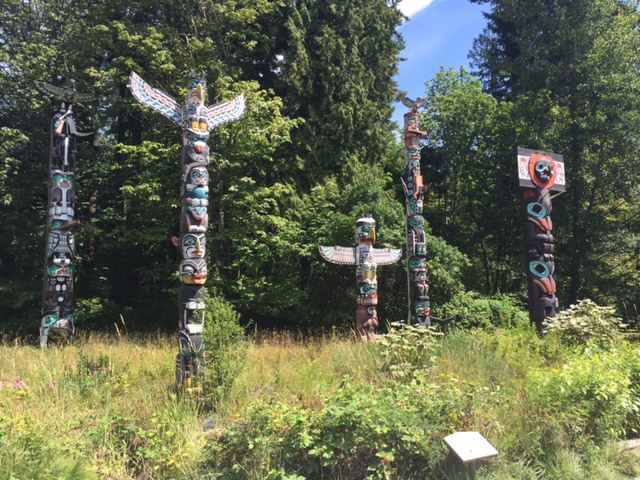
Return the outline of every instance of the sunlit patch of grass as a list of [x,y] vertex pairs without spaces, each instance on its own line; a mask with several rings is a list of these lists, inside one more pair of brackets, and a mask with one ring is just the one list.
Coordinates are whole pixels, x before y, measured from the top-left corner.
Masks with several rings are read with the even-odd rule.
[[238,378],[229,399],[222,408],[229,414],[243,408],[247,403],[258,397],[285,397],[294,396],[299,399],[312,401],[320,389],[326,390],[337,383],[346,375],[360,381],[367,382],[379,375],[380,358],[376,355],[376,344],[357,343],[350,338],[327,337],[302,339],[286,333],[276,335],[262,336],[252,340],[249,350],[247,366]]
[[[134,478],[141,474],[156,478],[191,478],[203,440],[200,416],[196,402],[180,401],[173,390],[174,360],[177,349],[175,340],[162,336],[140,338],[104,336],[84,336],[71,345],[43,350],[16,342],[0,344],[0,438],[5,443],[0,455],[0,466],[24,454],[42,457],[46,455],[71,460],[76,459],[89,466],[89,470],[103,478]],[[22,461],[26,473],[30,467],[29,462]]]

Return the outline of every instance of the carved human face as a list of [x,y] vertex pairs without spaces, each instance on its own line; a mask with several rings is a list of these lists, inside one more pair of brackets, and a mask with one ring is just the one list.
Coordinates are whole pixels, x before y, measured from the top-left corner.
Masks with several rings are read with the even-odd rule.
[[208,132],[203,132],[195,133],[189,130],[185,130],[183,137],[183,145],[188,146],[194,150],[197,154],[203,154],[208,153],[208,147],[206,142],[209,136]]
[[552,177],[554,172],[554,167],[553,163],[546,159],[539,159],[535,164],[535,172],[536,176],[540,181],[547,184]]
[[359,288],[359,292],[360,296],[365,297],[372,297],[377,291],[377,282],[373,282],[365,281],[364,282],[360,282]]
[[180,262],[179,271],[181,277],[181,281],[185,284],[190,285],[205,285],[208,273],[206,262],[203,258],[198,259],[185,259]]
[[415,216],[408,217],[408,222],[410,227],[414,229],[423,229],[424,223],[424,219],[423,217],[418,215],[413,215]]
[[207,185],[209,181],[209,173],[205,167],[194,167],[189,170],[188,178],[187,179],[190,183],[203,186]]
[[529,173],[532,181],[538,188],[549,189],[554,185],[557,176],[557,172],[553,158],[547,155],[535,153],[531,155],[529,163]]
[[411,257],[409,261],[409,269],[412,271],[421,270],[425,270],[426,272],[427,265],[426,258],[420,257]]
[[430,314],[430,310],[428,302],[416,302],[414,307],[414,311],[417,317],[428,317]]
[[205,234],[190,234],[192,233],[182,235],[181,240],[181,249],[183,259],[203,258],[206,252],[206,239]]

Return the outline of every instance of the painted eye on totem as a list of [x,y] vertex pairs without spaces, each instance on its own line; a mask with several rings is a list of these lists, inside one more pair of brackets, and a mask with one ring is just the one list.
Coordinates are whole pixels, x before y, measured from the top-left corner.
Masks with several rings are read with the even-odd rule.
[[529,214],[537,218],[543,218],[547,215],[547,211],[545,207],[541,203],[537,202],[532,202],[527,205],[527,210]]
[[187,84],[187,88],[190,89],[196,88],[198,83],[198,81],[196,80],[189,80]]
[[192,236],[187,236],[183,238],[183,244],[185,247],[189,247],[194,246],[196,242],[194,237]]
[[545,161],[541,161],[536,164],[535,168],[538,173],[543,173],[547,168],[552,174],[553,170],[553,165],[550,163]]
[[64,178],[65,177],[61,174],[55,174],[51,176],[51,180],[54,182],[62,182]]
[[529,268],[530,272],[539,278],[544,279],[548,278],[552,273],[547,265],[540,261],[530,261]]
[[195,115],[196,111],[196,108],[194,106],[190,105],[187,109],[187,113],[190,115]]

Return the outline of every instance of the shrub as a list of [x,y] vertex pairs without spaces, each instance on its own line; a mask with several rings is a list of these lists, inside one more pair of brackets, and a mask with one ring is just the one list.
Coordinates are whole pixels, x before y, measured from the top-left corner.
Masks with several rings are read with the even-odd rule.
[[475,328],[511,328],[528,323],[528,315],[518,300],[512,295],[501,294],[490,297],[485,297],[475,292],[466,292],[455,296],[452,300],[444,305],[443,310],[446,316],[460,316],[461,321],[453,324],[453,328],[462,328],[466,329]]
[[230,423],[210,436],[204,450],[204,469],[214,471],[226,480],[253,479],[324,478],[344,479],[433,478],[446,454],[443,437],[461,427],[465,413],[460,407],[464,402],[462,392],[450,386],[445,387],[417,381],[406,384],[394,382],[379,386],[354,383],[347,376],[335,392],[320,394],[316,401],[306,405],[298,400],[258,399]]
[[81,299],[75,301],[74,316],[74,322],[78,325],[89,325],[112,326],[114,322],[121,323],[121,314],[127,315],[132,310],[129,308],[122,308],[111,300],[97,297]]
[[558,336],[562,343],[571,346],[594,344],[603,347],[610,346],[620,341],[619,329],[624,326],[620,317],[615,316],[615,308],[599,306],[590,299],[579,300],[578,305],[572,305],[567,309],[559,312],[557,316],[545,320],[545,332]]
[[636,386],[631,384],[631,378],[639,373],[638,351],[626,345],[607,352],[599,350],[574,355],[560,368],[532,369],[527,376],[526,392],[531,404],[537,411],[532,411],[531,416],[538,424],[536,428],[547,443],[558,443],[567,442],[571,445],[599,444],[623,436],[627,430],[635,428],[638,424],[636,418],[640,405]]
[[217,296],[208,298],[207,304],[204,336],[206,353],[205,358],[205,395],[211,407],[226,399],[235,380],[244,367],[248,351],[248,340],[244,329],[239,322],[240,316],[224,298]]
[[390,331],[378,341],[379,354],[384,361],[383,369],[389,372],[396,379],[417,377],[433,366],[434,356],[435,338],[442,335],[430,328],[412,326],[399,322],[395,322],[390,325]]

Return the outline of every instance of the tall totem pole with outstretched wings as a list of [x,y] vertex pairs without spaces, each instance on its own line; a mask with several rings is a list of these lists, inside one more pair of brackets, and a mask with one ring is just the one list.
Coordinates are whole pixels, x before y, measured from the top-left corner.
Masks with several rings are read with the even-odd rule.
[[426,254],[426,234],[424,228],[425,219],[422,215],[424,203],[425,187],[420,167],[421,149],[420,140],[426,137],[426,133],[419,130],[419,109],[425,105],[426,100],[420,97],[415,101],[401,94],[400,99],[403,104],[411,110],[404,115],[405,162],[406,162],[404,175],[401,179],[405,195],[407,222],[407,270],[409,290],[409,312],[408,319],[411,324],[431,326],[431,317]]
[[377,249],[373,247],[376,237],[376,223],[370,214],[359,215],[356,221],[355,234],[356,247],[324,246],[319,246],[320,255],[329,263],[356,265],[356,286],[358,290],[356,316],[357,333],[361,340],[366,341],[376,338],[375,330],[378,325],[377,308],[378,303],[377,280],[377,265],[387,265],[395,263],[400,259],[402,251],[398,249]]
[[74,229],[78,223],[74,217],[76,183],[75,172],[77,151],[76,146],[77,138],[93,135],[93,132],[85,133],[77,132],[73,111],[74,103],[94,100],[94,95],[76,92],[75,83],[72,79],[67,87],[59,87],[43,82],[36,82],[38,89],[61,101],[59,109],[53,116],[51,124],[45,258],[44,266],[42,315],[40,329],[40,347],[46,348],[50,339],[50,334],[55,333],[72,338],[76,331],[73,319],[74,303],[74,275],[75,241]]
[[205,107],[206,81],[203,74],[197,77],[192,70],[187,85],[187,94],[183,105],[161,90],[153,88],[134,72],[131,73],[129,87],[134,97],[141,103],[167,117],[183,130],[181,203],[180,236],[172,239],[180,254],[179,272],[181,281],[179,293],[179,351],[176,361],[176,381],[178,388],[185,388],[188,392],[201,391],[203,378],[204,346],[202,337],[205,317],[207,266],[205,258],[208,221],[209,176],[208,169],[210,158],[207,142],[210,132],[219,125],[239,119],[245,111],[245,99],[242,94],[231,101]]

